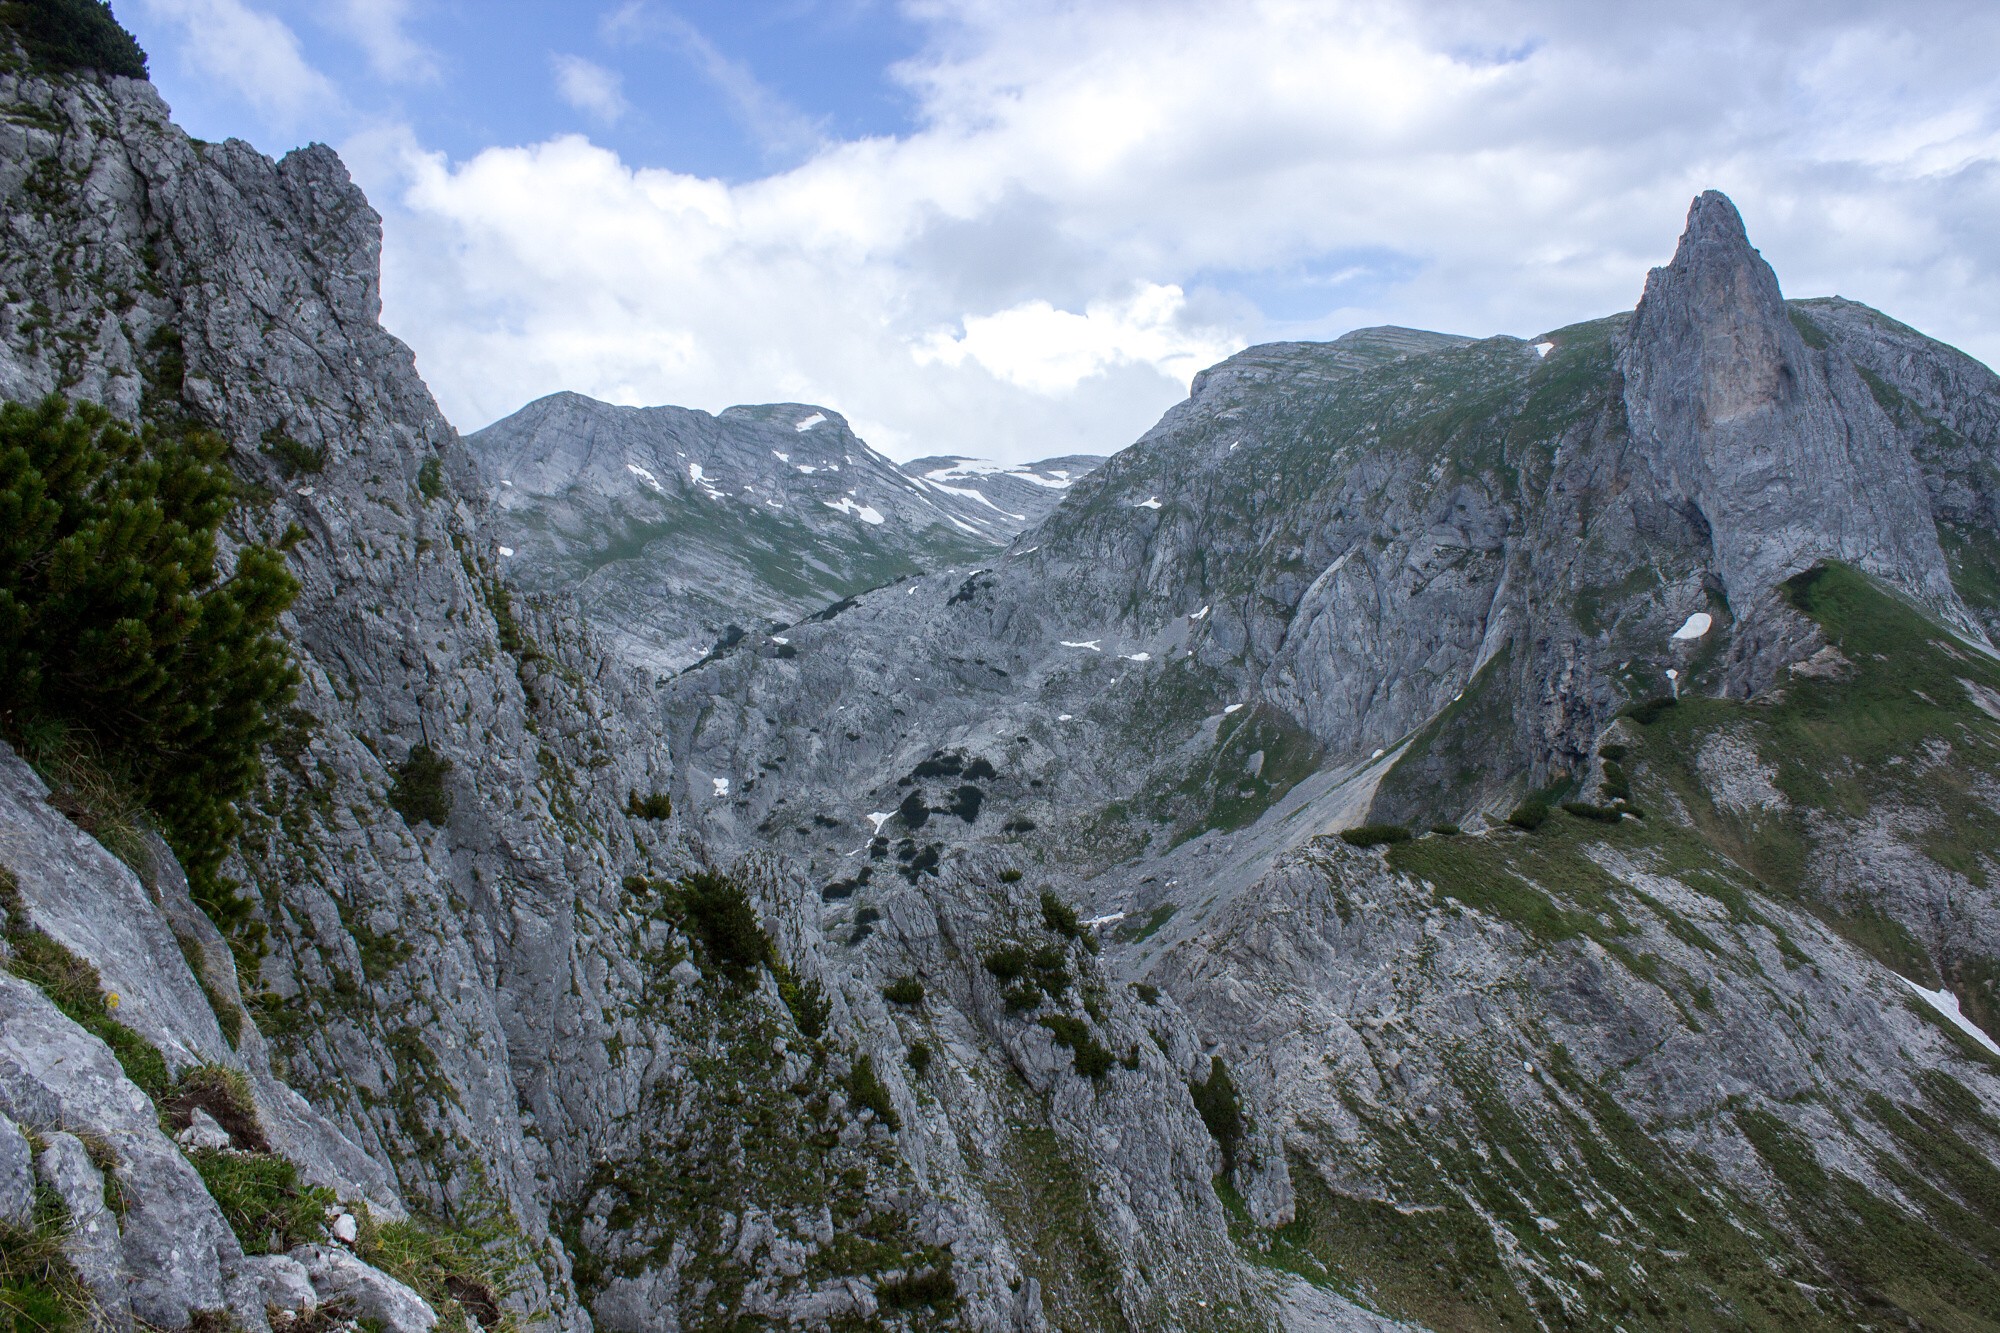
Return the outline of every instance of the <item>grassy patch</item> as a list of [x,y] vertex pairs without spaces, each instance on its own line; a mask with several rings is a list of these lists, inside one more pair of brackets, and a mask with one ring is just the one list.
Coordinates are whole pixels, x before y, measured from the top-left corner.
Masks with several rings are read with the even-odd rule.
[[104,991],[96,968],[44,933],[28,927],[17,883],[10,872],[0,867],[0,906],[6,912],[6,936],[10,955],[3,964],[9,972],[38,986],[66,1016],[110,1047],[129,1079],[156,1100],[167,1094],[171,1082],[164,1056],[149,1042],[114,1018],[119,998]]
[[96,1328],[98,1321],[96,1303],[63,1253],[63,1242],[70,1218],[52,1189],[37,1185],[32,1214],[26,1225],[0,1224],[0,1333],[69,1333]]
[[337,1201],[331,1190],[302,1184],[295,1164],[274,1154],[208,1149],[189,1151],[188,1157],[248,1255],[284,1253],[295,1245],[325,1238],[326,1209]]

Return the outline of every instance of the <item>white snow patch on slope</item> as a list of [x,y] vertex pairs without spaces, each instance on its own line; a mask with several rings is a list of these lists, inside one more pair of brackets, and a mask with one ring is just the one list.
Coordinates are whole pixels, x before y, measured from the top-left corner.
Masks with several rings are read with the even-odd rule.
[[795,466],[798,472],[809,475],[816,473],[820,469],[812,465],[800,464]]
[[1199,621],[1205,619],[1210,613],[1211,607],[1206,605],[1198,611],[1192,614],[1188,617],[1190,621]]
[[[644,467],[628,462],[625,466],[629,472],[638,477],[647,485],[659,493],[665,494],[664,488],[653,473]],[[700,481],[698,475],[695,480]]]
[[[705,481],[705,475],[702,465],[690,462],[688,468],[691,480],[709,496],[715,499],[726,499],[727,495]],[[651,481],[651,474],[647,474],[647,479]],[[635,467],[633,471],[642,471]],[[656,481],[655,488],[659,489]]]
[[874,834],[879,834],[882,827],[890,818],[894,817],[894,812],[871,812],[865,816],[871,822]]
[[815,426],[824,422],[828,418],[822,413],[815,413],[795,424],[794,431],[803,432],[810,430]]
[[1102,640],[1094,640],[1090,641],[1059,641],[1062,646],[1089,650],[1095,652],[1101,652],[1100,644]]
[[1162,508],[1162,502],[1156,497],[1149,497],[1148,499],[1135,503],[1132,507],[1145,508],[1156,511]]
[[1712,626],[1712,616],[1706,612],[1697,612],[1690,615],[1679,629],[1672,634],[1672,639],[1678,641],[1694,640],[1703,637]]
[[1120,655],[1125,660],[1143,663],[1151,660],[1151,656],[1149,652],[1141,651],[1136,653]]
[[837,501],[820,501],[827,507],[850,514],[871,525],[882,525],[885,521],[884,516],[871,506],[859,504],[851,497],[843,496]]
[[1097,928],[1117,922],[1125,918],[1129,913],[1122,911],[1090,918],[1079,923],[1085,927]]
[[715,797],[726,797],[730,789],[730,779],[719,777],[712,779]]
[[1994,1055],[2000,1056],[2000,1044],[1963,1014],[1957,996],[1946,988],[1932,991],[1905,977],[1898,975],[1899,979],[1941,1015]]
[[774,449],[771,452],[780,462],[790,464],[790,455]]
[[1226,706],[1223,711],[1223,715],[1227,716],[1243,708],[1243,704],[1239,703]]
[[926,483],[934,489],[976,501],[1015,521],[1025,521],[1025,516],[1011,513],[1003,509],[982,493],[973,489],[953,486],[933,480]]
[[1555,345],[1553,342],[1545,341],[1534,344],[1533,347],[1539,357],[1544,358],[1554,350]]
[[499,554],[503,557],[512,557],[515,553],[514,548],[503,545],[497,547]]

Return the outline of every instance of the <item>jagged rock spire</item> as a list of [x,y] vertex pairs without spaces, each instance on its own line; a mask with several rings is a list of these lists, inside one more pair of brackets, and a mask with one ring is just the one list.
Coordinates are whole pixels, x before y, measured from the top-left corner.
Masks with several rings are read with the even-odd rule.
[[1962,624],[1971,623],[1954,593],[1935,533],[1920,469],[1852,365],[1835,353],[1810,347],[1784,302],[1775,273],[1749,241],[1741,216],[1726,195],[1708,190],[1694,200],[1673,262],[1650,272],[1622,360],[1627,414],[1639,451],[1671,499],[1695,504],[1711,528],[1714,568],[1739,611],[1763,600],[1780,581],[1822,559],[1844,560],[1892,579]]

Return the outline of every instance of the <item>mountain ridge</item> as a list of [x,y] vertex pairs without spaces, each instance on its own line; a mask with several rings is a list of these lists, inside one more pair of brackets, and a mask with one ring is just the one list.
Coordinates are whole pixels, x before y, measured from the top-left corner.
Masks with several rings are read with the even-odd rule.
[[[599,640],[565,578],[527,588],[494,487],[378,321],[379,222],[332,153],[192,144],[142,82],[2,72],[0,390],[102,401],[127,422],[216,430],[243,492],[226,536],[281,547],[302,592],[280,624],[301,672],[231,863],[258,931],[227,937],[187,899],[164,844],[138,853],[33,735],[9,733],[46,772],[0,754],[0,1217],[38,1177],[63,1200],[34,1235],[76,1275],[78,1323],[251,1329],[338,1306],[401,1333],[505,1327],[657,1333],[700,1327],[1064,1329],[1775,1328],[2000,1322],[2000,1064],[1974,1034],[2000,1027],[2000,671],[1977,635],[1995,616],[2000,395],[1990,371],[1859,305],[1787,302],[1720,195],[1696,199],[1683,249],[1637,310],[1523,340],[1383,331],[1250,349],[1206,373],[1139,443],[1077,478],[1035,530],[740,635],[664,681]],[[696,434],[800,482],[776,502],[860,533],[956,499],[881,461],[882,501],[791,466],[838,415],[788,404],[684,417],[672,466],[604,449],[605,496],[710,515],[765,475],[685,470]],[[279,1233],[243,1215],[233,1163],[327,1190]]]

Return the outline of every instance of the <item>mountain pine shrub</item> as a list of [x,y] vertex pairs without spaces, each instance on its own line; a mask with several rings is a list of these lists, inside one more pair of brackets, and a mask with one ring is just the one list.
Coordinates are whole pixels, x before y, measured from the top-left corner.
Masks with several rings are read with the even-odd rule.
[[412,747],[405,759],[394,771],[395,779],[386,800],[412,827],[423,822],[441,828],[449,821],[452,805],[451,793],[445,782],[453,767],[449,759],[439,755],[427,745],[419,744]]
[[274,626],[298,590],[278,551],[254,543],[239,548],[233,572],[218,568],[218,534],[237,496],[222,439],[203,430],[152,426],[137,434],[99,407],[50,397],[35,406],[0,404],[0,730],[16,743],[52,728],[79,728],[110,775],[138,793],[187,871],[194,897],[225,932],[243,929],[250,907],[219,869],[241,825],[236,809],[261,776],[260,749],[275,737],[298,678]]
[[1339,836],[1348,844],[1359,848],[1363,848],[1409,841],[1412,835],[1405,826],[1379,823],[1363,825],[1341,831]]
[[146,56],[134,38],[120,25],[105,0],[26,0],[18,3],[0,3],[0,26],[19,42],[37,71],[54,74],[95,71],[139,79],[147,78]]
[[1189,1084],[1196,1110],[1223,1153],[1226,1173],[1233,1172],[1238,1148],[1243,1134],[1244,1124],[1240,1097],[1220,1055],[1211,1058],[1210,1076],[1204,1081]]

